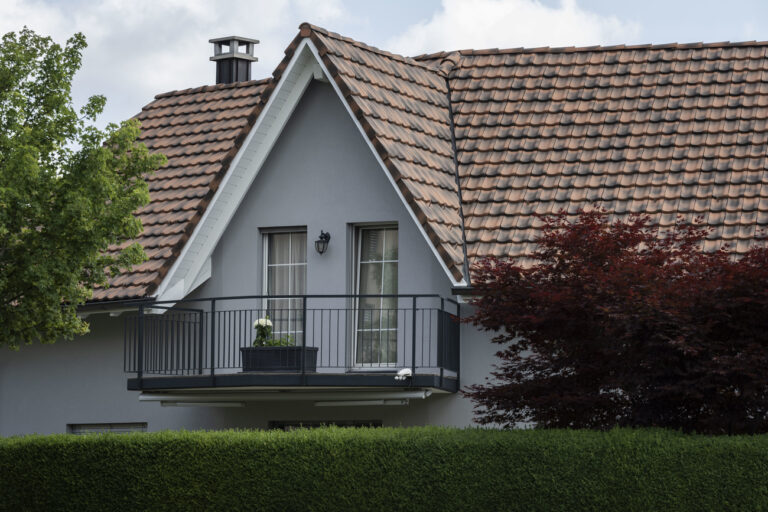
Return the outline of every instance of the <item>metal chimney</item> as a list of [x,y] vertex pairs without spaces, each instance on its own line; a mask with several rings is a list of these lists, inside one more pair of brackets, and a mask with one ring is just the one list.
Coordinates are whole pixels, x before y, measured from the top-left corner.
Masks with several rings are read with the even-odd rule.
[[214,45],[214,55],[209,59],[216,62],[216,84],[225,84],[250,80],[251,76],[250,69],[251,63],[258,60],[254,55],[254,46],[260,42],[258,40],[235,36],[216,38],[208,40]]

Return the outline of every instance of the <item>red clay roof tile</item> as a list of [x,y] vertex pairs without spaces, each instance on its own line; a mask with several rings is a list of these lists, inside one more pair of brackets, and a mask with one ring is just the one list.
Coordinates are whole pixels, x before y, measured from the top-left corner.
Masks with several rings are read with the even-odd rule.
[[[240,144],[278,81],[302,38],[311,39],[353,112],[449,270],[458,281],[464,276],[464,236],[470,264],[483,256],[526,256],[532,252],[542,222],[533,216],[564,210],[573,215],[582,207],[602,205],[615,214],[648,213],[663,228],[672,225],[679,214],[690,220],[700,216],[713,232],[704,249],[716,249],[728,241],[731,249],[742,254],[768,226],[768,42],[618,46],[612,47],[463,50],[408,58],[390,53],[305,23],[270,79],[225,86],[210,86],[161,94],[141,112],[144,144],[169,156],[168,165],[149,178],[151,204],[139,211],[146,230],[140,239],[151,259],[113,280],[110,288],[96,290],[94,301],[149,296],[162,280],[201,216]],[[452,146],[452,121],[457,153]]]
[[224,163],[252,124],[260,95],[269,81],[261,80],[228,85],[209,86],[161,94],[136,117],[142,124],[141,141],[152,151],[161,152],[168,157],[167,165],[148,178],[150,191],[150,204],[138,211],[145,232],[136,240],[145,248],[149,260],[110,280],[110,288],[96,288],[92,301],[103,301],[136,298],[151,295],[162,280],[202,215],[228,165]]

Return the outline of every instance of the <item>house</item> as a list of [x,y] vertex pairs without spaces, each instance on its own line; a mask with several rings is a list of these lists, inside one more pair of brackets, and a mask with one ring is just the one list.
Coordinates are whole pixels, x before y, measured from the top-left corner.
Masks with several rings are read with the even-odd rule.
[[[140,240],[150,260],[116,278],[80,311],[91,323],[91,333],[77,340],[0,353],[0,435],[39,432],[290,427],[297,424],[470,425],[473,404],[456,391],[489,376],[495,353],[489,334],[457,321],[471,312],[463,297],[472,286],[469,268],[484,255],[523,256],[531,252],[540,224],[535,215],[599,204],[617,215],[649,213],[662,230],[678,217],[699,218],[713,229],[706,250],[727,244],[742,254],[768,223],[768,42],[457,51],[409,57],[389,53],[304,23],[270,79],[250,80],[254,40],[234,37],[213,40],[218,84],[159,95],[140,112],[145,145],[168,156],[168,164],[150,178],[151,203],[139,212],[145,228]],[[258,334],[254,322],[271,323],[271,338],[294,346],[271,350],[271,367],[245,350]]]

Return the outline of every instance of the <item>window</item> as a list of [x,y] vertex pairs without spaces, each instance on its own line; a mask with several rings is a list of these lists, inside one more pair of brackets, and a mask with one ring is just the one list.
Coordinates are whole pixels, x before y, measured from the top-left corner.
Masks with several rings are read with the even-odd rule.
[[383,423],[382,420],[343,420],[339,421],[270,421],[267,428],[272,429],[288,431],[300,428],[317,428],[325,426],[332,426],[356,428],[365,427],[381,427]]
[[138,422],[134,423],[101,423],[79,424],[67,424],[67,432],[71,434],[80,435],[90,434],[109,433],[107,432],[116,433],[145,432],[147,431],[147,422]]
[[[306,260],[307,236],[305,231],[268,233],[264,235],[265,256],[264,283],[265,287],[264,294],[270,296],[301,295],[306,294],[306,279],[307,265]],[[266,300],[266,312],[269,316],[273,325],[273,336],[277,339],[290,337],[297,346],[302,343],[303,332],[302,299],[271,298]]]
[[398,232],[397,227],[365,227],[358,230],[357,294],[362,295],[375,295],[376,297],[359,298],[357,310],[355,354],[355,363],[359,366],[395,366],[397,361],[398,305],[396,297],[383,297],[383,295],[398,295]]

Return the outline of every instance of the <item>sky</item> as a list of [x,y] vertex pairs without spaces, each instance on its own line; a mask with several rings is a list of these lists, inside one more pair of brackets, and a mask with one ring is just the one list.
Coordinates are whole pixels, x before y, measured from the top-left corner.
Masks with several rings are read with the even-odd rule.
[[252,66],[253,78],[268,77],[284,55],[284,49],[295,36],[300,23],[306,21],[378,47],[411,56],[438,50],[520,47],[768,40],[768,0],[431,0],[293,0],[0,0],[0,33],[17,31],[26,26],[61,43],[75,32],[83,32],[89,44],[82,67],[72,87],[75,105],[82,105],[91,94],[104,94],[108,103],[99,125],[122,120],[133,116],[158,93],[214,83],[216,65],[208,60],[212,52],[209,38],[234,35],[260,39],[255,51],[259,61]]

